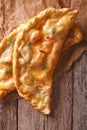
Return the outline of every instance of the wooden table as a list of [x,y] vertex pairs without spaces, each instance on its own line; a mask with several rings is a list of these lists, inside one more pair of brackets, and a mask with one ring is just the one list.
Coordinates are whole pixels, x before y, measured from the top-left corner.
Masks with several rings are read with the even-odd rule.
[[[0,104],[0,130],[87,130],[87,52],[85,52],[73,65],[69,70],[61,75],[56,81],[53,86],[52,105],[52,114],[49,116],[44,115],[41,113],[35,110],[28,104],[22,99],[13,101],[9,103],[4,104]],[[0,7],[2,15],[0,16],[5,20],[3,16],[4,14],[10,16],[8,15],[12,12],[9,13],[7,7],[7,3],[9,3],[12,1],[10,0],[0,0]],[[73,4],[74,1],[72,0],[72,4],[68,1],[70,0],[61,0],[61,5],[67,7],[75,5]],[[76,0],[78,5],[78,3],[81,4],[82,2],[82,0]],[[86,6],[87,2],[87,0],[84,0],[84,6]],[[6,8],[5,9],[3,13],[2,8]],[[19,1],[24,2],[23,0],[19,0]],[[13,5],[16,2],[13,2],[12,7]],[[9,23],[8,26],[9,28],[9,25],[12,23]],[[2,25],[3,27],[3,23],[0,23]],[[86,27],[86,31],[87,33],[87,29]],[[16,0],[14,1],[18,2]],[[75,4],[76,7],[76,2]],[[8,23],[9,19],[7,22]],[[1,33],[0,35],[1,37]]]

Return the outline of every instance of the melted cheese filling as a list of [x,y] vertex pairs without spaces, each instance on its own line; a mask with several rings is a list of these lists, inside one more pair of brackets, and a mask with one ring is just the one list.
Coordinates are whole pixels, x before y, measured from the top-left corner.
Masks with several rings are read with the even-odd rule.
[[7,93],[15,88],[13,79],[12,76],[13,78],[12,73],[12,66],[11,68],[12,63],[12,59],[13,49],[13,45],[10,43],[4,50],[0,56],[0,91],[2,91],[3,89],[4,92],[7,91]]
[[[22,53],[20,54],[24,57],[20,57],[19,56],[18,61],[21,67],[20,68],[20,81],[21,85],[22,83],[24,84],[23,91],[26,87],[27,91],[29,91],[28,88],[29,90],[32,86],[32,94],[36,85],[39,86],[37,85],[44,86],[42,85],[46,86],[50,84],[52,77],[51,77],[52,75],[54,66],[52,67],[53,62],[56,63],[54,60],[54,54],[55,56],[57,52],[58,56],[59,54],[63,44],[64,39],[66,36],[69,29],[73,22],[69,22],[72,21],[73,21],[72,16],[69,15],[71,14],[65,13],[67,14],[62,14],[63,16],[60,15],[59,17],[55,16],[50,17],[50,19],[46,19],[42,24],[43,25],[39,25],[31,29],[30,30],[26,29],[28,26],[25,27],[25,30],[28,30],[24,32],[24,36],[23,33],[20,33],[19,38],[20,42],[21,40],[21,36],[23,35],[23,39],[22,39],[24,43],[22,47],[20,44],[21,48],[22,49],[18,49],[18,53]],[[25,72],[24,70],[22,73],[21,68],[23,68],[26,67]],[[26,66],[21,66],[21,64],[25,64],[26,62]],[[28,44],[30,44],[30,49],[28,45]],[[68,27],[67,25],[68,23]],[[46,78],[47,76],[47,80]]]
[[8,62],[12,60],[12,52],[13,48],[10,46],[7,48],[6,49],[3,53],[0,58],[0,62],[4,62],[8,61]]
[[[15,79],[11,78],[10,79],[5,81],[4,83],[4,81],[0,81],[0,90],[8,90],[10,85],[11,87],[13,85],[14,87],[14,80]],[[10,90],[14,88],[13,87],[11,88],[10,89]]]
[[[43,86],[44,82],[46,85],[46,74],[47,74],[46,72],[48,68],[47,68],[46,64],[46,60],[48,56],[51,52],[52,48],[53,45],[52,45],[55,40],[54,36],[51,35],[53,35],[52,32],[53,25],[55,25],[57,20],[56,19],[54,20],[48,20],[44,26],[43,26],[42,30],[34,29],[33,29],[30,31],[28,33],[27,39],[25,38],[26,43],[31,43],[31,46],[29,50],[29,46],[26,44],[20,45],[19,50],[18,48],[19,54],[20,52],[23,57],[19,57],[19,60],[18,60],[20,64],[21,66],[21,64],[25,64],[27,60],[27,62],[30,69],[29,70],[29,71],[25,69],[24,69],[25,71],[21,71],[20,82],[24,82],[22,83],[24,84],[26,89],[23,90],[25,90],[29,88],[30,89],[29,85],[30,86],[35,85],[37,81]],[[45,39],[46,33],[48,34],[48,39]],[[32,93],[34,91],[33,87],[32,89]],[[43,37],[42,41],[40,38],[42,38]],[[22,70],[23,70],[24,67],[22,67]]]

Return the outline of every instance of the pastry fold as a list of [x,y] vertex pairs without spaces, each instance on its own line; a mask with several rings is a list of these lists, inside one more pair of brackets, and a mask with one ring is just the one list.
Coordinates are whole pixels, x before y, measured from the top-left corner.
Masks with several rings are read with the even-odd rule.
[[53,73],[59,58],[60,54],[63,51],[76,44],[79,44],[81,40],[82,42],[83,36],[78,26],[74,23],[77,12],[76,10],[72,10],[67,8],[61,9],[47,8],[47,9],[43,11],[39,14],[33,18],[27,21],[26,23],[22,24],[16,28],[7,36],[1,41],[0,46],[0,98],[4,97],[5,96],[9,93],[16,89],[17,89],[18,92],[20,96],[24,97],[35,109],[38,109],[45,114],[49,114],[50,112],[50,103],[51,99],[52,87]]
[[16,88],[20,96],[21,96],[27,100],[34,108],[39,110],[45,114],[49,114],[51,110],[50,109],[51,95],[52,91],[53,73],[55,69],[61,52],[64,45],[64,41],[65,41],[70,30],[74,24],[77,12],[76,10],[72,10],[68,8],[58,9],[51,8],[47,8],[47,9],[43,11],[39,14],[33,18],[29,20],[27,24],[25,25],[23,29],[17,36],[14,47],[13,58],[13,74]]

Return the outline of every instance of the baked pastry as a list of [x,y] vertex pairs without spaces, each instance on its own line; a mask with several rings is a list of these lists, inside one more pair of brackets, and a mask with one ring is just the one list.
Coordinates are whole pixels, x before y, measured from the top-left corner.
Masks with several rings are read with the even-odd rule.
[[72,10],[67,8],[61,9],[47,8],[47,9],[43,11],[39,14],[33,18],[28,21],[22,30],[17,36],[14,47],[13,58],[13,74],[16,87],[17,90],[20,96],[24,97],[34,108],[39,110],[45,114],[49,114],[50,112],[50,104],[52,88],[52,81],[53,73],[57,63],[60,53],[62,50],[64,43],[65,40],[69,31],[73,25],[75,21],[76,13],[77,15],[77,10]]
[[[0,61],[0,98],[4,97],[7,94],[15,89],[14,81],[13,77],[12,68],[12,62],[13,52],[15,42],[17,34],[21,31],[27,22],[26,23],[21,25],[13,30],[9,35],[4,38],[0,44],[0,53],[1,51],[0,56],[1,60]],[[75,44],[78,44],[83,38],[82,34],[80,30],[76,24],[74,24],[72,28],[71,28],[69,33],[64,43],[64,45],[62,49],[62,51],[66,50],[67,49],[71,46]],[[10,49],[9,47],[8,49],[8,41],[9,41],[10,44],[9,45],[11,45]],[[6,59],[8,55],[9,55],[10,62],[8,59]],[[9,50],[10,54],[11,55],[7,54],[7,53]],[[11,44],[11,42],[13,42],[14,44]],[[5,74],[5,70],[7,71]],[[7,39],[11,39],[9,40]],[[4,58],[3,56],[4,54]],[[2,60],[3,58],[3,62]]]
[[13,71],[12,67],[13,69],[12,65],[13,51],[16,37],[19,31],[21,31],[21,30],[23,27],[22,23],[18,28],[14,29],[11,33],[2,40],[0,44],[0,98],[4,97],[4,96],[15,89],[14,81],[13,76],[13,72],[11,71]]
[[[16,38],[17,34],[20,32],[23,27],[23,24],[22,26],[20,25],[21,26],[19,30],[19,27],[13,30],[9,35],[4,38],[0,44],[0,46],[1,44],[0,49],[1,54],[0,52],[0,57],[2,59],[1,57],[3,57],[2,55],[5,53],[3,61],[3,65],[4,64],[2,67],[2,60],[1,59],[0,61],[0,73],[1,71],[0,76],[1,77],[3,78],[0,78],[0,82],[1,82],[0,85],[0,98],[1,98],[7,95],[7,94],[15,89],[14,81],[13,76],[13,72],[10,71],[10,74],[8,71],[8,74],[5,74],[4,72],[4,75],[2,76],[2,71],[3,72],[5,71],[2,70],[6,69],[6,71],[9,66],[11,71],[12,69],[12,63],[13,51]],[[62,51],[66,50],[67,49],[71,46],[77,44],[81,43],[80,42],[83,38],[83,36],[80,30],[77,26],[77,25],[74,24],[72,28],[70,30],[70,32],[69,32],[67,37],[65,41],[64,40],[64,45],[62,49]],[[13,40],[14,44],[11,44],[11,48],[9,48],[10,56],[9,54],[10,60],[9,62],[6,58],[8,55],[6,52],[7,48],[8,50],[7,46],[6,48],[3,48],[7,45],[6,41],[7,42],[9,41],[6,39],[11,39],[11,43]],[[12,82],[10,83],[12,84],[8,84],[8,81],[8,80]],[[8,77],[7,80],[5,80],[5,77]],[[2,50],[4,51],[2,53],[1,49]]]

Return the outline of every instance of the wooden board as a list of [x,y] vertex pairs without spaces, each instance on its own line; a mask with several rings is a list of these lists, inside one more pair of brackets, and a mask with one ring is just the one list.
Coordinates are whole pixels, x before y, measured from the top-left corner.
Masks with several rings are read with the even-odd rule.
[[12,101],[14,102],[4,104],[0,104],[0,130],[17,130],[17,119],[18,121],[17,114],[18,116],[17,109],[17,101]]
[[73,130],[87,130],[87,51],[78,61],[74,66],[73,71],[74,76],[73,89],[74,90],[73,93]]
[[[74,65],[73,68],[73,78],[74,76],[73,83],[73,126],[73,130],[87,130],[87,52],[85,52],[78,60]],[[84,34],[85,40],[87,43],[87,24],[85,22],[87,19],[87,0],[76,0],[74,3],[74,0],[71,3],[71,7],[74,8],[79,9],[80,13],[80,15],[78,15],[77,22],[80,26]]]
[[[30,105],[26,103],[23,99],[4,104],[0,104],[0,130],[87,130],[87,91],[87,66],[86,68],[87,62],[87,53],[84,53],[73,65],[71,69],[64,73],[59,77],[58,76],[56,80],[53,84],[52,105],[52,112],[50,116],[43,115],[43,114],[33,109]],[[78,20],[77,21],[81,28],[84,34],[86,39],[87,35],[87,24],[85,24],[87,20],[87,0],[57,0],[33,0],[35,1],[29,0],[0,0],[0,19],[1,17],[0,24],[0,39],[2,39],[5,35],[9,33],[10,30],[18,24],[21,23],[26,20],[33,16],[41,10],[45,8],[45,7],[52,6],[57,8],[64,7],[69,7],[76,8],[80,11],[81,15],[78,16]]]

